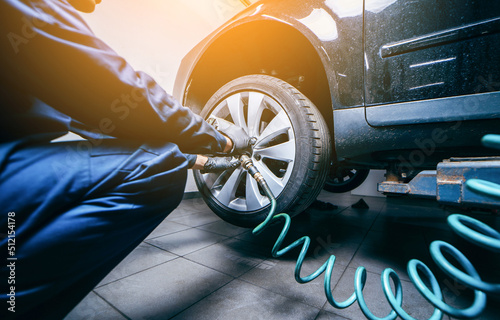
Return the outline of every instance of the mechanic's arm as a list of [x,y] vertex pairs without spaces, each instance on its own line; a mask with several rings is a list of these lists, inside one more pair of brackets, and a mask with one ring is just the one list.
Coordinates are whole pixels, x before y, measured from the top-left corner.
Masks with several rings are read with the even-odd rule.
[[151,77],[141,72],[135,72],[131,66],[104,43],[95,36],[73,7],[65,1],[34,1],[0,0],[0,9],[2,16],[0,23],[0,32],[4,35],[0,41],[2,65],[9,69],[1,71],[9,74],[13,83],[24,91],[37,97],[47,104],[81,122],[97,128],[101,133],[115,137],[142,140],[158,140],[174,142],[185,153],[213,153],[231,149],[226,138],[201,118],[190,111],[163,90]]

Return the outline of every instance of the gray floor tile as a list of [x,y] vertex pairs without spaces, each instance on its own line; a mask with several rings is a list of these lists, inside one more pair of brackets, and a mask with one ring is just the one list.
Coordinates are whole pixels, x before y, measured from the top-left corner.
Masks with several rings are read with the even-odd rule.
[[417,231],[421,232],[423,229],[430,228],[446,228],[446,218],[448,214],[438,207],[433,208],[425,207],[417,210],[417,207],[405,205],[407,206],[393,207],[387,206],[383,212],[374,224],[372,230],[387,232],[396,231],[411,233]]
[[167,216],[167,220],[173,221],[177,223],[192,227],[197,227],[201,226],[221,220],[218,216],[208,209],[204,210],[206,211],[201,212],[197,212],[189,214],[179,216],[175,216],[169,219]]
[[[346,310],[338,310],[326,304],[323,286],[323,275],[311,283],[298,285],[294,278],[295,260],[298,254],[296,250],[279,259],[271,258],[271,250],[282,228],[282,224],[273,226],[259,235],[253,235],[250,229],[239,228],[228,224],[212,213],[200,198],[185,200],[145,241],[159,248],[143,244],[120,264],[96,290],[110,303],[112,307],[96,295],[89,295],[79,312],[102,314],[98,319],[122,319],[113,306],[132,319],[167,319],[178,314],[177,319],[348,319],[355,320],[364,319],[357,303]],[[500,256],[469,244],[453,233],[445,221],[450,212],[443,209],[435,202],[418,199],[360,197],[347,194],[334,194],[322,191],[318,199],[338,205],[337,209],[320,210],[316,208],[293,218],[291,228],[284,242],[288,244],[304,235],[310,236],[311,243],[301,276],[308,275],[324,263],[331,253],[337,257],[332,278],[335,299],[342,300],[352,294],[355,268],[363,264],[369,272],[365,291],[368,304],[376,315],[383,316],[390,309],[382,292],[379,275],[387,266],[396,270],[402,279],[404,291],[404,308],[417,318],[426,319],[432,311],[429,305],[416,291],[413,285],[407,281],[406,263],[414,257],[427,263],[431,260],[428,247],[430,242],[438,239],[450,242],[468,256],[485,279],[498,283],[500,275],[497,271],[500,264]],[[471,295],[451,280],[447,280],[437,271],[446,301],[462,308],[471,303]],[[488,297],[488,307],[480,319],[498,319],[500,299]],[[498,216],[467,212],[500,230],[500,220]],[[354,209],[350,206],[363,198],[371,208],[365,210]],[[435,271],[434,262],[428,264]],[[172,260],[176,255],[185,257]],[[119,278],[123,279],[103,285]]]
[[135,249],[102,280],[98,286],[100,286],[150,268],[160,264],[177,258],[178,256],[155,247],[146,243],[142,243]]
[[381,274],[385,268],[391,268],[396,271],[401,279],[409,280],[406,270],[408,262],[412,259],[417,259],[426,263],[430,261],[429,253],[423,236],[418,236],[414,237],[410,236],[406,237],[402,236],[398,239],[396,236],[392,237],[387,234],[376,232],[370,232],[368,236],[354,256],[349,265],[350,268],[356,268],[359,266],[363,266],[370,272]]
[[315,320],[348,320],[350,319],[341,316],[330,313],[324,310],[321,310],[319,314]]
[[[284,244],[289,244],[304,236],[309,236],[311,242],[307,256],[314,256],[335,253],[339,254],[339,248],[355,247],[362,241],[365,231],[356,228],[330,223],[326,223],[323,221],[316,221],[312,218],[304,215],[300,215],[292,219],[292,223],[285,239]],[[250,230],[235,237],[237,239],[247,241],[257,245],[260,249],[262,254],[269,255],[277,239],[283,228],[283,224],[274,225],[263,231],[262,234],[254,235]]]
[[316,227],[316,232],[312,233],[311,237],[312,237],[314,241],[314,235],[318,236],[328,243],[340,243],[338,242],[346,243],[344,242],[360,244],[365,237],[366,231],[362,229],[350,226],[333,224],[331,225],[325,225]]
[[[465,309],[471,306],[474,300],[474,295],[473,291],[467,288],[453,279],[445,278],[446,279],[441,279],[440,284],[444,298],[444,301],[448,304],[459,309]],[[500,319],[500,295],[489,295],[487,298],[487,303],[486,308],[477,319],[486,320],[496,320]],[[500,283],[498,276],[498,267],[500,264],[496,263],[496,271],[492,271],[497,275],[496,279],[492,279],[489,277],[482,277],[483,279],[492,283]],[[491,272],[485,274],[489,275],[492,274]]]
[[[272,257],[271,253],[272,249],[276,242],[283,228],[282,224],[277,224],[269,227],[263,231],[259,234],[253,234],[251,230],[238,235],[234,239],[240,240],[244,243],[248,243],[251,244],[258,254],[268,257]],[[289,244],[298,239],[304,235],[304,233],[298,234],[294,228],[290,228],[290,229],[285,239],[284,243]],[[293,223],[292,223],[292,225],[298,225]]]
[[262,263],[267,258],[253,253],[242,245],[238,245],[242,241],[229,240],[215,244],[202,250],[200,250],[185,256],[188,259],[232,276],[234,277],[238,277],[244,273]]
[[327,221],[344,210],[348,208],[347,206],[334,205],[330,202],[317,201],[319,202],[314,202],[302,213],[297,216],[302,218],[305,216],[309,218],[309,221],[306,223],[313,223],[316,221],[321,221],[325,222]]
[[236,319],[241,320],[265,320],[270,319],[277,320],[281,319],[286,320],[314,320],[319,312],[319,309],[301,303],[244,282],[235,280],[174,318],[176,320],[189,320],[187,319],[208,320],[218,319],[221,320],[232,320]]
[[380,247],[388,249],[392,247],[405,246],[409,245],[414,246],[421,246],[425,247],[425,238],[421,230],[396,230],[398,229],[390,230],[380,231],[372,229],[367,232],[365,237],[363,241],[363,245],[367,245]]
[[446,229],[431,228],[422,229],[424,230],[422,232],[425,238],[427,247],[435,240],[439,240],[451,243],[456,243],[461,238],[453,232],[449,227],[444,228]]
[[[365,301],[371,312],[378,317],[385,317],[392,309],[386,299],[382,289],[380,275],[368,272],[366,284],[363,290]],[[403,296],[403,309],[416,319],[428,319],[433,312],[433,307],[420,295],[411,282],[402,280]],[[354,291],[354,281],[356,269],[351,268],[347,268],[342,277],[333,291],[333,296],[336,301],[343,301],[349,297]],[[328,303],[325,305],[324,310],[349,319],[366,319],[356,302],[348,308],[344,309],[336,309]]]
[[181,203],[178,207],[167,216],[165,220],[172,221],[178,218],[196,213],[197,212],[187,211],[186,211],[180,208],[181,204],[182,205],[182,201]]
[[359,229],[347,226],[336,225],[332,226],[324,226],[313,231],[309,235],[311,239],[311,243],[308,256],[325,262],[331,254],[336,257],[336,264],[347,266],[350,262],[358,249],[365,235],[365,232]]
[[347,208],[334,217],[329,223],[336,225],[348,226],[358,228],[362,230],[367,230],[371,228],[380,211],[381,210],[375,209],[361,210],[357,209]]
[[222,235],[230,237],[232,237],[248,231],[250,229],[246,228],[238,227],[230,224],[222,220],[218,220],[220,221],[213,222],[197,227],[203,230],[208,231]]
[[201,197],[196,198],[184,200],[183,200],[176,210],[179,210],[187,214],[191,213],[202,212],[211,212],[210,210],[204,201]]
[[182,258],[178,258],[142,272],[109,284],[96,289],[97,293],[131,319],[168,319],[199,301],[230,281],[231,277]]
[[185,225],[174,222],[166,219],[151,232],[146,239],[151,239],[162,236],[189,229],[190,227]]
[[91,292],[63,319],[66,320],[123,320],[127,319],[105,301],[93,292]]
[[432,210],[439,209],[439,203],[432,199],[420,198],[413,198],[396,196],[386,197],[386,202],[387,210],[394,208],[402,208],[404,207],[409,208],[413,211],[419,212],[428,208]]
[[163,249],[178,255],[185,255],[226,239],[226,237],[209,232],[194,228],[193,228],[172,234],[152,239],[145,240],[146,242]]
[[[248,282],[273,292],[304,303],[313,306],[321,308],[324,304],[326,300],[324,292],[324,274],[311,282],[303,284],[297,283],[294,276],[294,272],[296,263],[295,259],[267,259],[265,263],[266,268],[257,267],[242,275],[240,279]],[[318,269],[325,261],[316,261],[309,258],[304,261],[301,274],[302,277],[309,275]],[[339,265],[334,268],[332,279],[332,286],[336,285],[336,279],[339,279],[345,267]]]
[[[272,246],[261,246],[256,244],[252,242],[246,241],[239,239],[234,238],[230,238],[230,240],[235,240],[230,242],[230,246],[238,250],[246,251],[251,252],[252,255],[257,255],[268,258],[272,258]],[[251,235],[253,236],[251,237],[257,237],[255,236]]]
[[365,267],[369,271],[380,275],[386,268],[390,268],[396,271],[401,278],[407,280],[409,278],[406,272],[406,267],[409,260],[396,255],[396,250],[390,252],[386,251],[380,251],[376,246],[363,246],[358,251],[348,266],[355,269],[361,266]]
[[274,226],[265,230],[259,235],[254,235],[251,230],[245,232],[234,237],[236,239],[246,242],[250,243],[258,247],[261,254],[267,254],[271,251],[274,244],[279,235],[282,228],[281,226]]
[[359,244],[347,242],[342,242],[330,241],[332,240],[327,238],[324,241],[319,239],[319,246],[314,249],[313,253],[313,257],[321,261],[326,261],[331,255],[335,256],[335,265],[348,266],[351,262],[355,254],[359,247]]
[[192,199],[186,199],[182,201],[179,206],[165,219],[173,221],[181,217],[190,215],[198,213],[203,213],[205,212],[210,213],[212,212],[201,198],[196,198]]

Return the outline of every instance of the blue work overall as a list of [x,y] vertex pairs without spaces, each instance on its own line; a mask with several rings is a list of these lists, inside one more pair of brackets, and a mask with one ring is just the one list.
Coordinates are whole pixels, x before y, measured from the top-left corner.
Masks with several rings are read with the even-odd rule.
[[[227,140],[198,116],[182,106],[146,74],[134,71],[124,60],[94,35],[72,6],[63,0],[27,1],[0,0],[0,68],[0,107],[0,315],[0,319],[61,319],[162,221],[180,202],[184,189],[188,164],[185,154],[222,152]],[[75,131],[88,139],[83,141],[51,142],[69,131]]]

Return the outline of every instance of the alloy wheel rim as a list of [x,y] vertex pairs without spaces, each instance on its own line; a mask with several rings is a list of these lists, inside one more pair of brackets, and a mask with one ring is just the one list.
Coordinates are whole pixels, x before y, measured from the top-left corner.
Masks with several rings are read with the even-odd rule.
[[[290,178],[294,166],[296,153],[296,140],[291,121],[283,107],[271,97],[261,92],[253,91],[245,91],[233,94],[227,97],[218,104],[208,116],[207,120],[220,118],[233,123],[243,128],[249,136],[255,138],[251,158],[254,164],[264,177],[276,198],[282,193]],[[228,170],[219,174],[213,173],[200,175],[203,182],[216,200],[224,207],[242,212],[250,212],[262,209],[269,204],[269,199],[260,191],[256,182],[242,167],[232,170]]]

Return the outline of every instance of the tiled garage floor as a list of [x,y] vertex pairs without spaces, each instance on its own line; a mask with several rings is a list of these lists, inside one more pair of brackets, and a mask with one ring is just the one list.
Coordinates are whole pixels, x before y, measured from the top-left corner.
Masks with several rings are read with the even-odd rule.
[[[88,319],[225,319],[229,320],[240,319],[365,319],[357,304],[342,310],[333,308],[324,296],[323,275],[309,284],[299,284],[293,279],[297,250],[280,259],[272,258],[270,253],[280,227],[274,227],[258,236],[253,236],[250,230],[232,226],[222,221],[210,211],[200,198],[186,200],[136,249],[120,264],[67,316],[65,320]],[[428,247],[433,240],[440,239],[448,241],[464,251],[478,267],[484,279],[498,283],[500,279],[500,254],[488,252],[467,244],[452,233],[444,220],[450,212],[443,209],[435,202],[416,199],[363,197],[370,209],[357,209],[350,207],[362,197],[345,194],[339,195],[323,192],[318,199],[337,205],[337,209],[314,206],[294,219],[285,244],[308,234],[312,240],[308,256],[303,267],[302,275],[310,274],[325,262],[332,253],[337,257],[331,283],[335,300],[342,301],[352,295],[355,270],[359,266],[365,266],[369,274],[364,291],[367,303],[374,314],[381,317],[387,314],[389,307],[381,290],[380,275],[387,266],[396,270],[402,279],[404,291],[404,307],[414,318],[427,319],[432,313],[432,308],[417,292],[406,274],[406,264],[409,259],[416,258],[426,262],[441,280],[442,289],[447,303],[463,307],[470,303],[471,293],[453,280],[447,279],[439,272],[429,256]],[[500,319],[500,297],[489,297],[487,309],[479,319]],[[482,213],[468,213],[500,230],[500,216]]]

